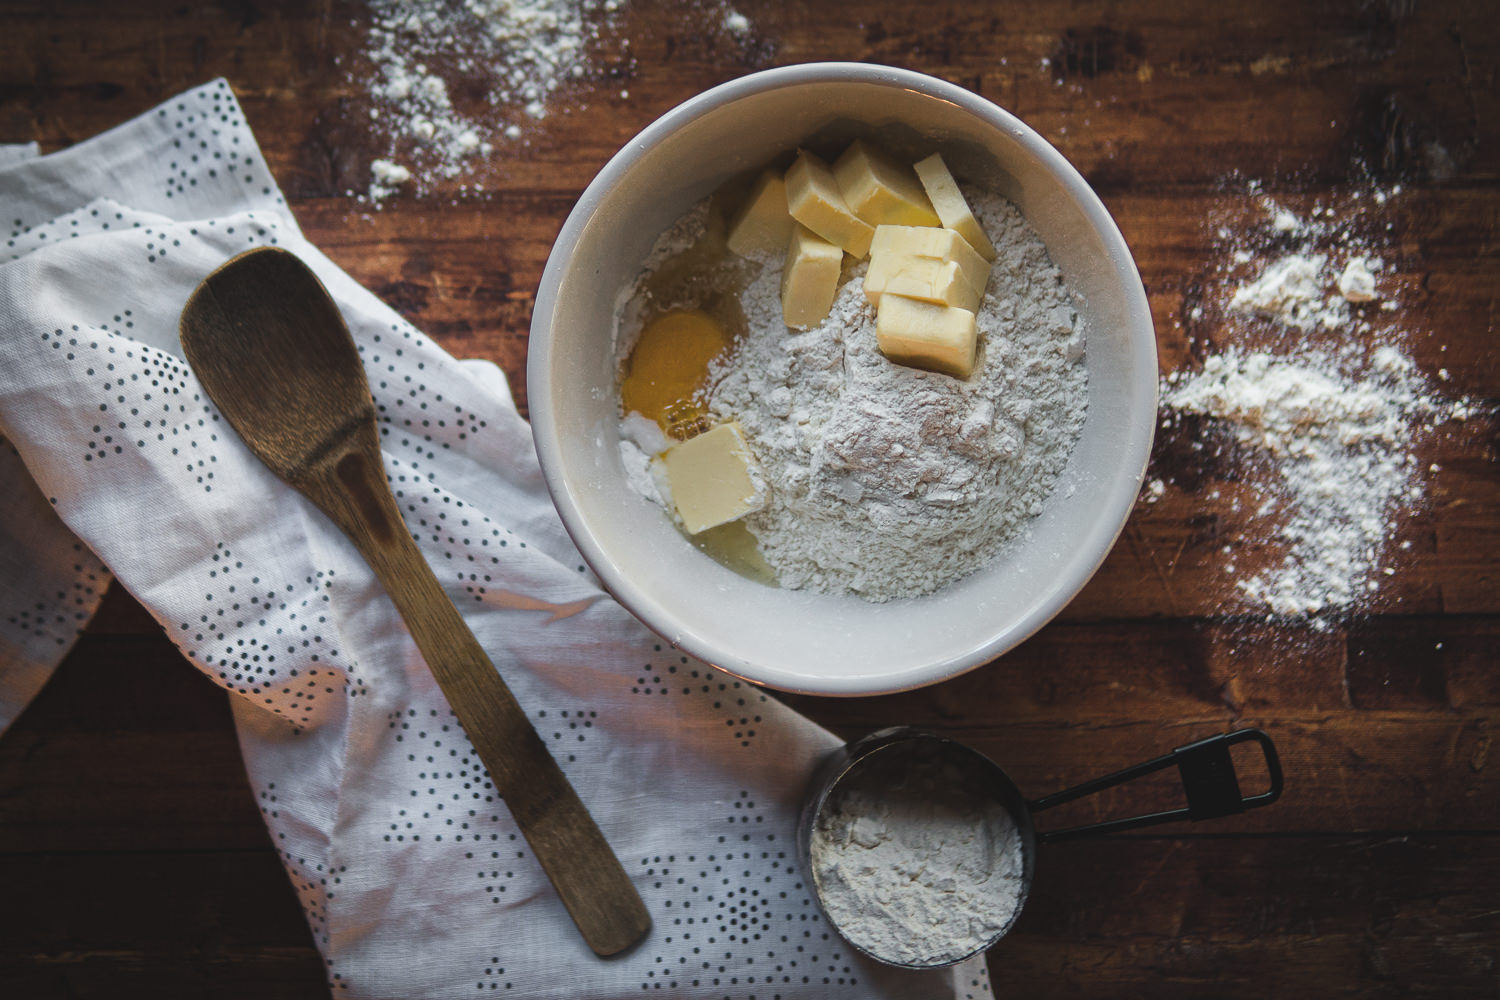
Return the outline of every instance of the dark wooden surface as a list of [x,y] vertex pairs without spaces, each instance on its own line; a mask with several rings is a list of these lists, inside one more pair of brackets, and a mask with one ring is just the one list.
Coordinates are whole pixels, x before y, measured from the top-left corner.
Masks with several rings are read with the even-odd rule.
[[[1152,471],[1174,483],[1160,503],[1140,505],[1099,576],[1059,619],[1009,657],[955,681],[906,695],[845,701],[789,699],[844,734],[902,721],[962,736],[1003,761],[1024,789],[1037,795],[1229,726],[1262,725],[1281,746],[1288,790],[1277,806],[1220,823],[1048,847],[1021,925],[990,954],[999,993],[1027,997],[1500,996],[1500,984],[1500,544],[1497,307],[1500,266],[1500,10],[1482,1],[1179,2],[738,4],[753,28],[748,42],[698,28],[728,8],[711,2],[627,4],[588,76],[567,91],[576,111],[554,115],[480,173],[484,193],[459,191],[460,177],[424,198],[396,197],[372,213],[345,194],[364,187],[376,143],[360,129],[363,15],[357,5],[227,2],[204,6],[162,3],[0,4],[0,141],[38,140],[46,150],[76,142],[217,74],[229,77],[304,230],[343,266],[456,353],[502,364],[523,404],[528,315],[550,243],[583,185],[635,131],[694,92],[760,67],[832,57],[902,65],[954,80],[1015,111],[1060,148],[1095,185],[1133,248],[1150,296],[1165,373],[1230,338],[1203,302],[1225,257],[1215,221],[1246,211],[1245,180],[1300,211],[1372,182],[1404,188],[1382,217],[1412,357],[1491,410],[1427,447],[1428,502],[1400,528],[1411,550],[1368,610],[1319,630],[1231,613],[1219,558],[1245,519],[1229,505],[1224,469],[1161,440]],[[243,778],[224,695],[182,660],[139,606],[118,588],[39,699],[0,741],[0,996],[296,997],[325,995],[321,965]],[[1073,810],[1074,818],[1153,805],[1172,790],[1158,783]]]

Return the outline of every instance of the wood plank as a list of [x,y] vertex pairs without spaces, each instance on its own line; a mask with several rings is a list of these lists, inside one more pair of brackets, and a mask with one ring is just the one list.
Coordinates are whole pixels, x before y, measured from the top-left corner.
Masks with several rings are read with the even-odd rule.
[[[1119,723],[928,724],[910,707],[893,716],[799,707],[849,737],[892,725],[914,724],[949,735],[983,752],[1002,767],[1027,797],[1048,795],[1154,757],[1201,738],[1251,725],[1265,730],[1277,744],[1286,778],[1286,791],[1274,805],[1205,825],[1205,833],[1484,832],[1500,830],[1499,782],[1489,764],[1494,718],[1439,722],[1435,718],[1385,714],[1354,718],[1287,720],[1251,716],[1236,720],[1175,719]],[[1166,773],[1162,779],[1110,790],[1072,804],[1047,817],[1046,830],[1176,808],[1187,804]],[[1248,796],[1267,788],[1263,767],[1248,750],[1241,767],[1241,787]]]
[[[1346,176],[1351,157],[1384,175],[1447,178],[1458,168],[1495,176],[1498,155],[1474,132],[1483,114],[1494,110],[1494,92],[1479,85],[1474,68],[1492,64],[1497,48],[1480,7],[1457,0],[1408,8],[1280,8],[1274,17],[1250,0],[1224,4],[1213,40],[1196,31],[1191,5],[1093,3],[1006,9],[950,3],[850,20],[838,8],[758,11],[754,40],[733,46],[697,28],[686,32],[653,4],[627,5],[601,41],[595,74],[564,95],[571,113],[553,115],[520,154],[460,182],[579,189],[612,151],[682,97],[754,68],[829,57],[910,66],[952,79],[1014,110],[1058,144],[1092,181],[1107,190],[1208,180],[1204,172],[1297,177],[1305,183]],[[54,147],[94,133],[194,83],[224,73],[236,83],[259,134],[289,137],[271,148],[273,166],[297,198],[355,189],[375,142],[331,123],[368,120],[361,38],[366,18],[358,7],[326,3],[181,10],[170,5],[71,5],[64,26],[56,13],[29,15],[0,47],[14,90],[0,106],[0,123]],[[1184,136],[1192,136],[1194,156],[1180,155]]]
[[171,853],[0,854],[0,883],[6,886],[7,905],[0,909],[0,978],[9,996],[32,998],[150,996],[160,998],[327,997],[321,958],[274,851],[268,850]]
[[[1093,997],[1302,996],[1310,983],[1328,984],[1319,996],[1493,996],[1500,921],[1492,902],[1500,886],[1500,838],[1490,837],[1308,838],[1125,837],[1043,846],[1030,900],[1016,929],[990,953],[991,975],[1001,992],[1042,997],[1070,994],[1084,981]],[[321,964],[272,851],[174,854],[54,854],[21,858],[0,855],[0,879],[25,906],[9,905],[0,918],[0,978],[32,997],[130,995],[149,984],[154,996],[314,996],[321,990]]]
[[271,844],[243,768],[225,693],[189,664],[159,632],[156,636],[85,634],[38,696],[0,740],[0,851],[118,849],[257,849]]
[[1041,849],[1032,895],[1016,929],[988,955],[997,993],[1050,997],[1076,993],[1071,983],[1087,982],[1089,997],[1271,997],[1332,996],[1492,996],[1500,982],[1500,912],[1494,908],[1500,841],[1493,837],[1373,838],[1136,840],[1125,838],[1048,845]]
[[[1270,617],[1239,590],[1239,582],[1277,564],[1284,554],[1255,514],[1258,503],[1238,482],[1237,466],[1193,449],[1194,433],[1169,431],[1159,436],[1147,478],[1162,478],[1168,484],[1160,500],[1137,502],[1116,544],[1097,574],[1060,616],[1067,621],[1156,617],[1241,619],[1271,625]],[[1500,431],[1500,416],[1493,410],[1415,454],[1418,466],[1438,469],[1428,473],[1427,500],[1407,517],[1396,521],[1381,564],[1393,572],[1377,578],[1378,589],[1353,608],[1356,617],[1382,613],[1394,616],[1434,616],[1440,614],[1495,614],[1500,604],[1500,486],[1490,471],[1489,444]],[[1282,626],[1294,633],[1317,623],[1289,620]]]
[[115,849],[138,850],[245,849],[262,846],[269,842],[243,768],[233,732],[227,728],[197,732],[9,733],[0,745],[0,851]]
[[[1252,724],[1267,728],[1281,748],[1288,792],[1276,806],[1220,823],[1223,832],[1500,830],[1500,771],[1488,767],[1500,693],[1490,665],[1500,649],[1500,626],[1486,619],[1444,619],[1430,643],[1427,623],[1381,621],[1351,635],[1284,637],[1231,625],[1217,629],[1178,623],[1053,626],[1003,660],[959,679],[906,695],[850,700],[786,697],[797,708],[848,737],[891,724],[913,724],[953,734],[997,759],[1030,796],[1046,794],[1219,731]],[[266,835],[243,772],[223,696],[163,640],[90,635],[0,746],[0,850],[140,848],[179,849],[264,846]],[[1172,789],[1145,784],[1084,801],[1057,822],[1083,822],[1177,804]],[[1099,671],[1100,664],[1132,662],[1129,673]],[[1260,778],[1259,767],[1247,761],[1247,786]]]
[[1328,630],[1283,628],[1239,621],[1154,621],[1053,624],[996,662],[948,682],[911,693],[846,700],[785,697],[799,705],[815,705],[823,717],[866,722],[913,705],[934,721],[968,727],[1035,723],[1109,726],[1150,719],[1237,721],[1243,717],[1265,715],[1286,720],[1356,721],[1376,716],[1372,709],[1406,710],[1405,717],[1451,720],[1466,714],[1477,720],[1493,715],[1500,704],[1500,680],[1488,668],[1500,654],[1500,624],[1488,617],[1412,617],[1371,618]]

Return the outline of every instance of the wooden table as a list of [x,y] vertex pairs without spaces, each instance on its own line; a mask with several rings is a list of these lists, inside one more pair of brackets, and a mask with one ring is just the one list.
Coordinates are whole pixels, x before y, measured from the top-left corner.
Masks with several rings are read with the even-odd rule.
[[[789,699],[842,734],[909,722],[961,736],[1002,761],[1025,790],[1038,795],[1228,727],[1263,726],[1280,744],[1288,790],[1275,806],[1207,827],[1170,827],[1046,848],[1028,911],[989,959],[1002,994],[1032,997],[1497,996],[1500,986],[1500,582],[1500,349],[1495,345],[1500,264],[1500,8],[1478,2],[1161,2],[804,4],[742,0],[749,36],[710,29],[729,8],[718,0],[631,2],[603,38],[592,73],[565,92],[574,110],[550,116],[482,173],[482,193],[445,181],[426,197],[395,196],[374,212],[348,194],[365,189],[377,141],[363,130],[365,13],[329,3],[4,3],[0,12],[0,139],[65,147],[218,74],[230,79],[295,212],[312,241],[456,354],[495,359],[522,398],[531,301],[552,239],[584,184],[634,132],[694,92],[761,67],[820,59],[866,60],[922,70],[965,85],[1017,113],[1068,156],[1095,186],[1134,249],[1155,318],[1163,372],[1185,368],[1237,336],[1221,305],[1232,248],[1221,227],[1251,226],[1258,190],[1303,215],[1359,192],[1402,190],[1374,216],[1406,350],[1449,394],[1475,397],[1480,413],[1422,450],[1427,499],[1397,532],[1403,548],[1373,599],[1320,629],[1250,613],[1223,580],[1226,557],[1247,558],[1234,464],[1193,451],[1188,430],[1160,434],[1151,474],[1167,486],[1159,501],[1140,503],[1099,576],[1059,619],[1011,655],[959,679],[910,694],[858,700]],[[224,695],[181,658],[147,614],[117,587],[48,687],[0,742],[0,996],[324,996],[322,966],[243,776]],[[1082,808],[1082,818],[1162,805],[1173,790],[1159,783]]]

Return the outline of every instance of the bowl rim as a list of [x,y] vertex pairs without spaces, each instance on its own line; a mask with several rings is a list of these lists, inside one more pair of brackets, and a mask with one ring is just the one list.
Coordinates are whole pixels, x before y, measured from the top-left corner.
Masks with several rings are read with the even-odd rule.
[[645,597],[593,536],[555,458],[561,451],[551,399],[545,387],[554,360],[549,329],[571,253],[610,191],[655,145],[696,120],[742,99],[793,86],[832,83],[870,84],[914,91],[955,105],[1013,139],[1055,176],[1109,251],[1109,263],[1124,291],[1126,313],[1150,330],[1149,414],[1136,457],[1127,467],[1137,493],[1144,479],[1153,444],[1158,393],[1154,325],[1138,268],[1113,217],[1076,168],[1053,145],[1020,119],[982,96],[936,77],[898,67],[856,62],[810,62],[761,70],[717,85],[676,105],[632,137],[609,159],[583,191],[554,240],[535,298],[528,347],[527,386],[533,438],[548,492],[569,536],[607,591],[633,615],[672,646],[748,682],[790,692],[830,696],[866,696],[911,690],[960,676],[1009,652],[1040,630],[1076,597],[1109,555],[1128,522],[1134,501],[1119,504],[1117,523],[1101,538],[1091,559],[1055,583],[1030,610],[994,632],[988,640],[879,678],[840,676],[814,677],[774,665],[744,660],[710,642],[666,606]]

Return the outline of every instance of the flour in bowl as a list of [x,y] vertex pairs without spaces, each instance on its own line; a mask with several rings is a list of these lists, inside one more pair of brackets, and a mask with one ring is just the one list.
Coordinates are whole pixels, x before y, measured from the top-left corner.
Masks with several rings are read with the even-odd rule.
[[[961,379],[892,362],[876,347],[875,310],[863,295],[864,261],[848,266],[828,317],[808,331],[789,330],[780,309],[781,257],[733,258],[738,333],[734,348],[712,366],[703,403],[712,422],[737,421],[771,487],[769,504],[742,520],[781,587],[882,601],[923,596],[971,574],[1021,535],[1052,493],[1084,425],[1088,400],[1083,334],[1070,294],[1042,242],[1013,205],[992,193],[966,192],[975,214],[998,251],[977,316],[978,356],[972,376]],[[701,205],[661,238],[623,314],[618,344],[628,354],[656,273],[713,242],[713,213]],[[625,465],[639,471],[650,459],[626,426]],[[699,307],[702,287],[653,304],[658,309]]]

